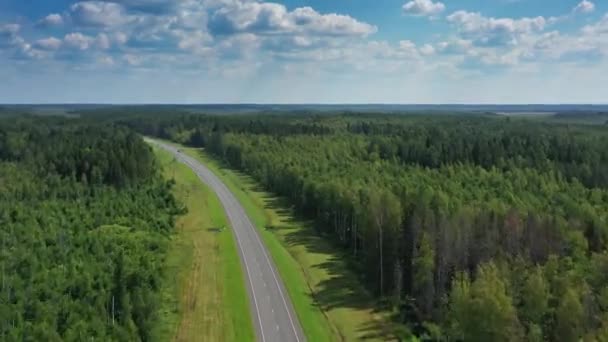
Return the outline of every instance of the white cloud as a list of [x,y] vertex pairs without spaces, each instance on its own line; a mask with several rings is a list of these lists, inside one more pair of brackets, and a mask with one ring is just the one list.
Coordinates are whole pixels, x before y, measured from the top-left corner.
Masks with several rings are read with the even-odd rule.
[[[544,33],[547,27],[555,28],[550,18],[492,18],[475,12],[457,11],[445,18],[452,27],[451,34],[434,35],[432,39],[415,43],[407,37],[397,42],[377,41],[369,38],[378,28],[353,17],[335,13],[323,14],[310,7],[290,9],[280,3],[246,0],[177,0],[158,13],[153,7],[163,7],[161,0],[105,0],[77,2],[60,17],[70,32],[61,40],[54,38],[34,40],[47,35],[33,35],[29,42],[19,36],[19,25],[0,25],[0,47],[4,35],[7,50],[19,50],[23,56],[57,58],[58,63],[89,63],[93,66],[112,65],[119,67],[140,66],[201,72],[217,71],[230,64],[252,64],[259,71],[269,67],[278,70],[304,68],[319,69],[319,73],[346,74],[350,72],[391,76],[404,72],[436,69],[483,73],[485,65],[522,68],[545,61],[558,62],[595,58],[607,55],[604,32],[608,32],[608,15],[604,20],[584,27],[579,38],[554,32]],[[406,3],[402,8],[408,15],[437,16],[446,9],[440,1],[418,0]],[[571,11],[561,17],[575,17]]]
[[436,47],[436,50],[442,53],[451,54],[457,54],[464,53],[473,48],[473,44],[472,41],[463,39],[455,39],[455,40],[439,42]]
[[99,49],[106,50],[110,48],[111,44],[110,39],[107,34],[103,33],[101,33],[97,36],[96,40],[96,44]]
[[101,56],[97,58],[97,63],[101,65],[108,66],[114,66],[115,64],[113,57],[109,56]]
[[210,28],[213,33],[222,35],[248,32],[259,34],[284,34],[305,33],[315,35],[340,36],[366,36],[377,31],[376,27],[357,20],[347,15],[331,14],[321,14],[310,7],[302,7],[289,12],[284,5],[275,3],[263,2],[235,1],[214,10],[210,18]]
[[211,53],[212,49],[210,45],[213,39],[209,34],[201,30],[194,31],[196,32],[175,31],[174,33],[179,39],[178,43],[178,47],[183,50],[190,51],[199,55],[207,55]]
[[41,24],[45,26],[57,26],[62,25],[64,21],[62,16],[59,14],[54,13],[48,15],[39,22]]
[[132,66],[137,66],[141,64],[142,62],[142,58],[133,54],[126,54],[123,56],[123,60],[128,64]]
[[595,9],[595,4],[592,2],[588,0],[582,0],[573,10],[573,12],[578,13],[590,13],[594,11]]
[[427,56],[432,55],[435,53],[435,49],[432,45],[428,44],[425,44],[419,49],[421,54]]
[[21,37],[16,35],[14,35],[10,41],[10,45],[13,49],[13,57],[20,59],[42,59],[47,55],[42,51],[35,48]]
[[547,20],[543,17],[512,19],[514,18],[501,18],[485,17],[479,13],[463,11],[457,11],[447,17],[448,21],[456,25],[459,32],[467,39],[473,40],[476,44],[494,46],[512,44],[517,44],[519,39],[528,34],[544,30]]
[[119,4],[100,1],[84,1],[73,4],[70,8],[71,17],[76,24],[84,26],[117,26],[125,23],[127,19],[124,8]]
[[180,5],[188,2],[192,0],[104,0],[106,1],[120,4],[125,7],[132,10],[150,13],[155,14],[162,13],[166,13],[171,10],[178,7]]
[[227,39],[220,42],[217,47],[218,52],[222,57],[227,58],[239,58],[243,59],[252,57],[254,51],[258,49],[260,45],[260,39],[256,35],[249,33],[244,33],[231,36]]
[[120,45],[124,45],[128,40],[128,35],[123,32],[115,32],[113,35],[113,39],[116,43]]
[[15,36],[20,30],[20,25],[18,24],[3,24],[5,25],[0,25],[0,36]]
[[309,32],[313,34],[337,36],[366,36],[377,31],[376,27],[359,21],[347,15],[331,14],[320,14],[310,7],[303,7],[295,10],[290,14],[289,18],[296,26],[300,26],[303,32]]
[[95,40],[94,38],[87,36],[81,33],[77,32],[78,33],[70,33],[65,36],[63,41],[66,46],[74,49],[85,50],[89,49]]
[[43,50],[56,50],[60,48],[62,44],[61,40],[54,37],[48,37],[50,38],[41,39],[36,41],[34,45],[36,47]]
[[445,5],[441,2],[434,2],[431,0],[412,0],[403,5],[402,8],[405,13],[409,15],[418,16],[435,16],[439,14],[445,10]]
[[585,34],[590,35],[599,35],[608,34],[608,12],[600,21],[594,24],[585,26],[582,30]]

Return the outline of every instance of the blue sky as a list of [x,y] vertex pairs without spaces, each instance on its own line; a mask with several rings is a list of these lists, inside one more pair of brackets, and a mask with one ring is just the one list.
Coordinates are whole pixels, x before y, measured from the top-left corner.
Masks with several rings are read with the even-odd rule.
[[294,0],[276,2],[248,0],[127,0],[77,1],[2,0],[0,4],[0,103],[406,103],[607,103],[605,78],[608,73],[608,2],[596,0]]

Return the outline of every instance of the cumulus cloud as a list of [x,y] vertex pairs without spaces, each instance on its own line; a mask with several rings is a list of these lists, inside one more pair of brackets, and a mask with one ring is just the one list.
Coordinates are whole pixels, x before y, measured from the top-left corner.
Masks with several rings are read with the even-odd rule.
[[142,62],[142,58],[133,54],[126,54],[123,56],[123,60],[128,64],[132,66],[137,66],[141,64]]
[[254,51],[257,50],[261,43],[259,38],[256,35],[249,33],[240,34],[234,35],[225,40],[222,41],[218,44],[217,49],[220,56],[224,58],[239,58],[241,59],[251,57]]
[[214,10],[210,18],[209,27],[212,33],[221,35],[241,33],[268,34],[284,34],[305,33],[317,35],[338,36],[366,36],[377,31],[376,27],[357,20],[347,15],[331,14],[321,14],[310,7],[298,8],[290,12],[282,4],[263,2],[250,2],[236,1],[228,5],[220,7]]
[[500,18],[486,17],[477,12],[457,11],[447,17],[447,20],[455,25],[464,38],[473,40],[476,44],[483,45],[492,46],[512,44],[517,44],[519,39],[527,34],[543,31],[548,21],[543,17],[512,19],[514,18]]
[[73,4],[70,8],[70,13],[71,17],[76,24],[84,26],[98,26],[102,27],[117,26],[125,23],[127,20],[124,7],[118,4],[101,1],[84,1]]
[[109,56],[100,56],[96,59],[98,64],[106,66],[114,66],[115,64],[113,57]]
[[62,44],[61,40],[54,37],[48,37],[50,38],[41,39],[37,40],[34,44],[35,47],[40,49],[43,50],[50,50],[48,51],[56,50],[60,48]]
[[443,41],[436,44],[436,50],[439,52],[449,54],[459,54],[464,53],[472,49],[473,45],[472,41],[463,39],[457,39],[449,41]]
[[594,24],[588,25],[587,24],[584,28],[583,26],[582,32],[588,35],[597,35],[597,36],[601,35],[608,34],[608,12],[601,20]]
[[59,14],[54,13],[48,15],[38,23],[44,26],[58,26],[63,24],[64,22],[63,17]]
[[127,43],[129,38],[128,37],[124,32],[115,32],[113,35],[113,40],[119,45],[123,45]]
[[[11,48],[10,52],[12,58],[20,60],[40,59],[45,57],[45,53],[39,49],[33,46],[24,39],[17,34],[19,28],[15,29],[15,26],[9,28],[3,27],[8,30],[9,38],[7,46]],[[0,39],[0,47],[2,47],[3,43]],[[0,33],[2,29],[0,26]],[[1,32],[0,37],[1,39]]]
[[421,54],[427,56],[433,55],[435,53],[435,49],[432,45],[428,44],[425,44],[419,49]]
[[[54,40],[45,42],[49,47],[56,46],[55,49],[56,49],[62,46],[69,49],[84,51],[93,49],[96,50],[107,50],[111,48],[112,42],[112,38],[107,34],[102,32],[95,36],[86,35],[80,32],[66,34],[62,41],[51,38],[48,38]],[[43,43],[39,39],[36,44]]]
[[68,47],[74,49],[82,50],[86,50],[90,48],[96,39],[89,36],[83,34],[79,32],[75,33],[71,33],[66,35],[63,40],[64,44]]
[[409,15],[418,16],[435,16],[439,14],[445,10],[445,5],[441,2],[434,2],[431,0],[412,0],[403,5],[402,8],[405,13]]
[[111,2],[119,4],[123,6],[128,9],[138,11],[154,14],[164,14],[168,12],[173,9],[178,8],[180,4],[188,2],[186,0],[106,0],[107,2]]
[[[377,41],[369,37],[377,31],[376,27],[348,15],[333,13],[321,13],[310,7],[290,9],[283,4],[254,0],[91,0],[74,3],[62,15],[51,14],[44,18],[38,28],[62,22],[69,32],[61,40],[53,37],[35,40],[49,35],[33,35],[29,42],[20,36],[20,26],[15,24],[0,25],[0,46],[19,51],[23,56],[57,58],[68,56],[74,61],[98,61],[98,65],[118,67],[146,65],[161,65],[205,68],[212,64],[219,69],[221,64],[240,63],[291,65],[312,63],[327,66],[334,63],[334,68],[355,68],[359,70],[398,70],[405,65],[412,68],[430,68],[434,65],[451,65],[456,68],[466,65],[490,65],[513,66],[521,63],[550,60],[560,62],[579,58],[596,59],[608,54],[608,40],[602,33],[608,33],[608,17],[581,30],[582,36],[577,38],[556,31],[545,33],[547,27],[554,28],[557,22],[545,17],[527,18],[492,18],[477,12],[457,11],[447,16],[446,21],[452,26],[452,34],[434,36],[432,40],[415,43],[406,36],[398,42]],[[435,17],[444,12],[446,6],[437,0],[413,0],[402,5],[406,15]],[[576,9],[564,14],[565,18],[575,17],[574,12],[587,13],[590,0],[583,0]],[[102,63],[99,55],[112,62]]]
[[582,0],[573,10],[573,12],[578,13],[590,13],[594,11],[595,9],[595,4],[592,2],[588,0]]
[[21,45],[24,41],[18,34],[20,30],[20,25],[16,24],[0,24],[0,48],[7,47],[13,47]]
[[201,30],[198,30],[194,32],[176,31],[174,32],[175,36],[179,39],[178,44],[179,49],[183,50],[190,51],[199,55],[207,55],[211,53],[211,48],[210,44],[213,39],[208,33]]
[[96,44],[99,49],[106,50],[110,48],[111,44],[110,39],[107,34],[103,33],[100,33],[97,37],[95,41]]
[[18,24],[2,24],[4,25],[0,25],[0,38],[1,36],[8,37],[15,36],[20,30],[20,25]]

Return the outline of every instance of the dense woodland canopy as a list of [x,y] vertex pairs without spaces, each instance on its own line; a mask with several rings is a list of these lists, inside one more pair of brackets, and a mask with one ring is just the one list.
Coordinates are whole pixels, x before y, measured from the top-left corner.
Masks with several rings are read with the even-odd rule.
[[157,312],[167,238],[181,209],[170,193],[170,184],[162,179],[152,152],[134,131],[203,147],[231,166],[249,173],[268,189],[286,198],[300,215],[314,220],[317,232],[344,250],[364,284],[395,312],[395,319],[409,328],[399,333],[435,340],[488,341],[601,341],[608,340],[608,139],[605,127],[554,124],[488,115],[325,115],[316,114],[213,116],[173,113],[165,108],[154,116],[150,108],[133,113],[96,111],[82,119],[26,117],[0,118],[0,340],[14,341],[151,340]]
[[368,287],[397,311],[396,319],[409,326],[409,333],[436,340],[488,341],[526,340],[531,341],[608,341],[608,135],[604,128],[554,124],[492,116],[451,116],[315,115],[218,117],[187,115],[138,117],[119,120],[139,132],[203,147],[232,166],[251,174],[268,189],[287,198],[299,214],[315,220],[317,232],[352,255],[352,264]]
[[173,228],[174,218],[181,210],[170,193],[170,184],[162,179],[152,152],[139,136],[126,128],[66,119],[23,118],[0,120],[0,341],[104,341],[119,340],[123,341],[150,340],[158,304],[162,270],[168,235]]

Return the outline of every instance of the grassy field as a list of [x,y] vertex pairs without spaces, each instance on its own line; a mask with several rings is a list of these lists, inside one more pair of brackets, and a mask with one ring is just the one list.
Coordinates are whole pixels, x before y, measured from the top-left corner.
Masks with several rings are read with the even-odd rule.
[[220,230],[228,225],[223,209],[216,195],[206,187],[188,167],[178,162],[167,152],[154,148],[155,153],[162,165],[166,178],[175,180],[174,195],[188,207],[188,213],[177,220],[176,233],[172,235],[167,261],[167,272],[159,323],[153,335],[160,341],[253,341],[255,337],[249,312],[249,305],[238,254],[233,236],[229,229]]
[[182,147],[183,151],[201,161],[222,179],[239,200],[252,220],[258,228],[276,263],[286,286],[306,335],[310,341],[392,340],[394,328],[388,318],[389,313],[377,309],[376,303],[361,285],[354,273],[349,270],[346,264],[347,257],[325,240],[317,236],[309,224],[295,219],[290,209],[282,204],[281,200],[261,190],[258,184],[246,175],[221,165],[202,150]]

